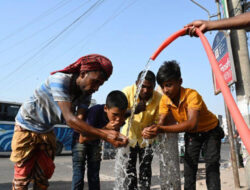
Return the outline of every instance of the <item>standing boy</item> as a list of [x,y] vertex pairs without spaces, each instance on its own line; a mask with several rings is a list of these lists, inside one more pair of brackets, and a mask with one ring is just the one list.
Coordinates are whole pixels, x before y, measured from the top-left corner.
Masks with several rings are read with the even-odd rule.
[[[95,138],[85,137],[78,133],[74,133],[73,143],[72,148],[73,176],[72,183],[72,190],[83,190],[84,186],[84,177],[85,167],[86,161],[88,168],[87,173],[89,190],[100,190],[100,183],[99,174],[101,159],[101,141]],[[108,94],[105,105],[96,105],[92,107],[88,110],[84,119],[88,124],[96,128],[102,129],[102,128],[106,129],[119,131],[125,120],[125,113],[128,106],[128,102],[126,97],[123,92],[119,91],[113,91]]]
[[[221,190],[220,177],[220,156],[221,140],[225,134],[219,124],[219,122],[215,115],[208,110],[202,98],[197,91],[188,88],[184,88],[181,86],[182,82],[180,68],[176,61],[168,61],[161,66],[157,74],[157,82],[160,86],[164,94],[160,102],[159,109],[160,119],[158,125],[150,126],[143,131],[144,138],[153,138],[159,133],[174,133],[185,132],[185,144],[184,167],[184,176],[185,180],[184,187],[185,190],[196,190],[196,176],[198,165],[199,156],[202,146],[204,146],[204,157],[206,165],[206,182],[208,190]],[[169,125],[169,122],[171,117],[177,121],[177,124]]]
[[[127,169],[128,179],[124,181],[128,181],[128,190],[137,190],[137,171],[136,173],[137,154],[139,157],[139,184],[142,190],[149,190],[151,185],[151,180],[152,172],[151,165],[153,157],[153,152],[150,145],[146,147],[146,143],[143,143],[143,139],[141,135],[143,129],[155,123],[158,119],[158,113],[159,103],[161,98],[161,94],[154,90],[155,86],[155,76],[152,71],[148,71],[143,82],[141,90],[139,95],[138,104],[136,108],[134,118],[131,125],[128,136],[130,143],[129,161],[128,162]],[[131,109],[134,104],[134,98],[140,78],[143,73],[144,72],[140,72],[137,79],[136,84],[125,88],[123,91],[127,97],[128,101],[128,107],[127,116],[130,116]],[[128,118],[125,125],[122,129],[122,134],[127,135],[128,123],[129,119]]]
[[112,64],[109,59],[101,55],[96,54],[92,54],[80,58],[74,63],[62,70],[54,72],[47,79],[40,87],[36,89],[32,97],[22,105],[16,117],[16,123],[12,143],[12,151],[10,160],[15,163],[14,169],[13,190],[27,190],[31,180],[34,180],[34,189],[39,190],[44,190],[48,188],[48,180],[53,174],[55,166],[53,162],[55,154],[55,150],[56,138],[53,130],[55,124],[60,124],[64,119],[68,126],[80,132],[106,140],[116,146],[124,146],[127,142],[126,138],[121,136],[117,131],[108,131],[104,129],[97,129],[92,127],[85,122],[79,119],[74,115],[76,105],[81,113],[90,102],[91,94],[95,92],[109,78],[112,73]]

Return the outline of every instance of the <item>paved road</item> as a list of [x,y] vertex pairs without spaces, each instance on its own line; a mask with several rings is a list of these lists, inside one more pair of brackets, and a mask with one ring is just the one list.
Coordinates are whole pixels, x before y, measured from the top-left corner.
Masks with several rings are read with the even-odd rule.
[[[50,189],[55,190],[68,190],[71,188],[72,168],[71,156],[70,152],[65,152],[60,156],[56,157],[55,161],[56,165],[56,169],[54,174],[50,182]],[[13,175],[13,164],[9,160],[9,153],[0,153],[0,190],[6,190],[11,188],[11,182]],[[103,160],[100,173],[102,190],[110,190],[112,189],[115,177],[114,172],[114,160]],[[152,188],[154,190],[159,189],[159,162],[157,156],[155,156],[153,161],[152,168],[153,169]],[[222,167],[226,167],[228,165],[229,155],[229,144],[223,144],[222,146],[221,157]],[[200,175],[198,175],[198,179],[204,178],[204,165],[202,162],[200,165]],[[181,171],[183,171],[183,164],[181,164]],[[183,182],[183,176],[182,179]]]

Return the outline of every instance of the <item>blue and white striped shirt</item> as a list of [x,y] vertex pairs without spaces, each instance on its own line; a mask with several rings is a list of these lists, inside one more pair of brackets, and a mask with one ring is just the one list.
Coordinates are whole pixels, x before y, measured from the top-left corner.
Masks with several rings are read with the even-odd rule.
[[16,117],[16,123],[23,128],[34,132],[41,133],[46,133],[52,130],[55,124],[62,124],[64,120],[62,114],[61,110],[59,107],[57,102],[61,101],[72,102],[75,110],[76,105],[80,108],[85,108],[87,109],[90,103],[91,99],[91,95],[82,95],[76,98],[74,95],[70,94],[70,85],[71,79],[73,75],[71,74],[58,73],[49,76],[45,82],[41,84],[41,86],[36,89],[32,97],[27,101],[23,103]]

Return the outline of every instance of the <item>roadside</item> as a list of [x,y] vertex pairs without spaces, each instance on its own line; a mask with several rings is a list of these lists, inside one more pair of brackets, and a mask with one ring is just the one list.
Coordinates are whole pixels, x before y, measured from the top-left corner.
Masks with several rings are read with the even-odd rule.
[[[115,177],[114,172],[114,160],[104,160],[102,163],[100,176],[101,182],[101,190],[112,190],[114,186]],[[51,185],[50,189],[55,190],[69,190],[71,187],[71,177],[72,175],[71,166],[70,164],[66,166],[68,171],[63,173],[59,172],[59,168],[57,168],[55,174],[51,180]],[[235,190],[234,184],[233,173],[232,168],[228,160],[222,160],[220,172],[221,172],[221,184],[222,190]],[[152,171],[153,173],[151,190],[160,190],[159,171],[159,159],[155,156],[152,166]],[[205,171],[205,164],[200,162],[197,177],[197,190],[206,190]],[[244,168],[239,168],[239,174],[241,186],[240,190],[247,190],[245,177]],[[182,190],[184,189],[183,164],[180,164],[181,174]],[[56,159],[57,166],[61,166],[65,164],[60,159]],[[85,189],[88,190],[87,186],[87,180],[85,176]]]
[[[71,190],[72,168],[72,158],[70,152],[64,152],[61,156],[57,156],[55,160],[56,168],[55,172],[50,182],[50,190]],[[232,168],[231,168],[229,160],[229,145],[224,144],[222,148],[221,173],[221,182],[222,190],[234,190],[234,184]],[[101,181],[101,190],[112,190],[114,186],[115,175],[114,172],[114,160],[103,160],[102,162],[100,175]],[[3,154],[0,158],[1,177],[0,178],[0,189],[3,190],[11,189],[11,182],[13,175],[13,163],[10,162],[9,158],[9,154]],[[152,171],[153,173],[151,190],[160,190],[159,179],[159,159],[155,155],[152,165]],[[205,175],[205,164],[200,162],[197,178],[197,190],[206,190]],[[245,176],[244,172],[244,168],[240,168],[239,173],[241,186],[240,190],[247,190]],[[183,164],[180,165],[182,180],[182,190],[184,181],[183,174]],[[85,184],[85,190],[87,190],[87,181]]]

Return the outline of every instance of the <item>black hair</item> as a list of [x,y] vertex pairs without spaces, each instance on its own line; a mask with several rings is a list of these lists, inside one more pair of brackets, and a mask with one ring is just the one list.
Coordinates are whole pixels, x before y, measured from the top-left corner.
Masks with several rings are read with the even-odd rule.
[[181,77],[181,73],[179,65],[175,60],[171,60],[173,61],[165,61],[161,67],[159,69],[157,75],[157,82],[160,86],[163,82],[170,80],[179,80]]
[[115,107],[120,108],[118,109],[123,110],[127,109],[128,105],[128,101],[127,98],[123,92],[118,90],[113,90],[115,91],[111,91],[108,95],[106,99],[106,104],[107,108],[110,108],[108,109]]
[[[155,84],[156,78],[155,74],[150,70],[148,70],[146,76],[145,75],[145,80],[149,81]],[[141,76],[145,71],[141,71],[138,76],[137,79],[138,82]]]

